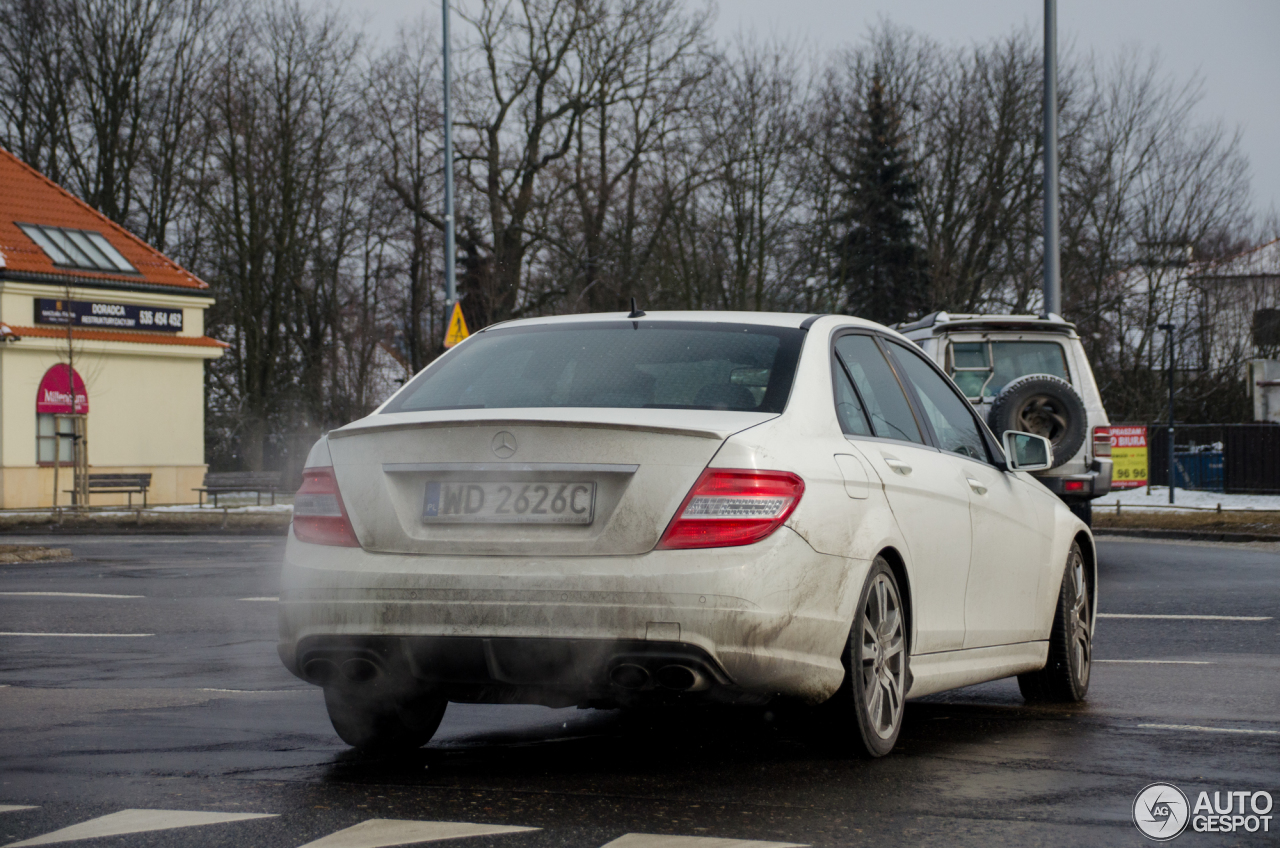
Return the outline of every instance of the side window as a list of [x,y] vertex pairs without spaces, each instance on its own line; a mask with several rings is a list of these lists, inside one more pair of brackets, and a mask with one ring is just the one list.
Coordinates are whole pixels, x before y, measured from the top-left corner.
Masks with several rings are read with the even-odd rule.
[[986,445],[969,403],[958,395],[934,369],[918,354],[895,342],[889,342],[896,360],[906,377],[914,386],[926,416],[938,438],[940,449],[982,461],[990,461]]
[[875,340],[867,335],[850,334],[839,338],[835,344],[836,353],[851,375],[861,397],[874,434],[879,437],[923,443],[923,438],[902,388]]
[[843,367],[837,362],[832,362],[835,375],[835,397],[837,414],[842,431],[847,435],[856,435],[869,436],[873,435],[863,407]]

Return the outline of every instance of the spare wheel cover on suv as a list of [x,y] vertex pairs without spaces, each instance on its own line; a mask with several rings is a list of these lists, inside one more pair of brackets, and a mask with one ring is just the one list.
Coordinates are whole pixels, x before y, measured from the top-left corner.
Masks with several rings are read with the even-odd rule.
[[1032,433],[1048,438],[1053,445],[1053,469],[1073,458],[1084,443],[1087,433],[1087,416],[1083,401],[1070,383],[1058,377],[1045,374],[1032,374],[1013,380],[1004,387],[994,401],[989,414],[989,425],[999,438],[1008,430]]

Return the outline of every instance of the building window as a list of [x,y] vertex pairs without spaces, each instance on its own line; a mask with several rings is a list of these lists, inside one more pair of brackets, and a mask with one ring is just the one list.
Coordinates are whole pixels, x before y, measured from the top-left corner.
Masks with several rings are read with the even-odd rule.
[[24,233],[58,266],[112,272],[139,273],[101,233],[31,224],[18,224]]
[[[68,417],[58,417],[50,413],[37,413],[37,461],[39,465],[54,465],[55,450],[58,454],[57,460],[60,465],[71,465],[74,461],[74,445],[71,436],[74,432],[74,420]],[[56,424],[61,431],[63,438],[58,438],[55,432]]]

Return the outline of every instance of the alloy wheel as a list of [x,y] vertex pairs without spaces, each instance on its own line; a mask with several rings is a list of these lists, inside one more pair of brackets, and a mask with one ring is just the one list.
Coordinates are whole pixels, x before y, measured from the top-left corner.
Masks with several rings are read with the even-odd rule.
[[1071,617],[1071,654],[1075,673],[1081,687],[1086,686],[1089,680],[1091,661],[1091,634],[1088,586],[1085,576],[1083,558],[1074,550],[1071,565],[1071,576],[1074,593]]
[[904,703],[905,663],[904,619],[898,592],[891,579],[884,573],[876,575],[866,597],[861,637],[861,661],[860,678],[867,719],[872,730],[882,739],[888,739],[894,734],[901,718]]

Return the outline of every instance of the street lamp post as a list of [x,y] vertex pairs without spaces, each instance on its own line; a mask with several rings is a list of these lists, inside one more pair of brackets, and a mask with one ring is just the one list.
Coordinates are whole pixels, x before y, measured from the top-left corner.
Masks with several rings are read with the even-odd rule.
[[451,319],[452,307],[456,300],[454,179],[453,168],[453,149],[451,107],[451,58],[450,35],[450,11],[449,0],[442,0],[443,82],[444,165],[445,186],[444,211],[445,318],[446,326]]
[[1175,487],[1176,479],[1175,475],[1174,414],[1174,401],[1175,385],[1174,381],[1175,361],[1174,332],[1177,326],[1170,323],[1158,324],[1158,329],[1165,332],[1168,349],[1168,438],[1167,461],[1169,484],[1169,504],[1175,504]]
[[1045,315],[1061,313],[1061,286],[1059,262],[1058,177],[1056,30],[1056,0],[1044,0],[1044,80],[1043,84],[1044,150],[1044,201],[1043,220],[1044,254],[1043,277],[1044,309]]

